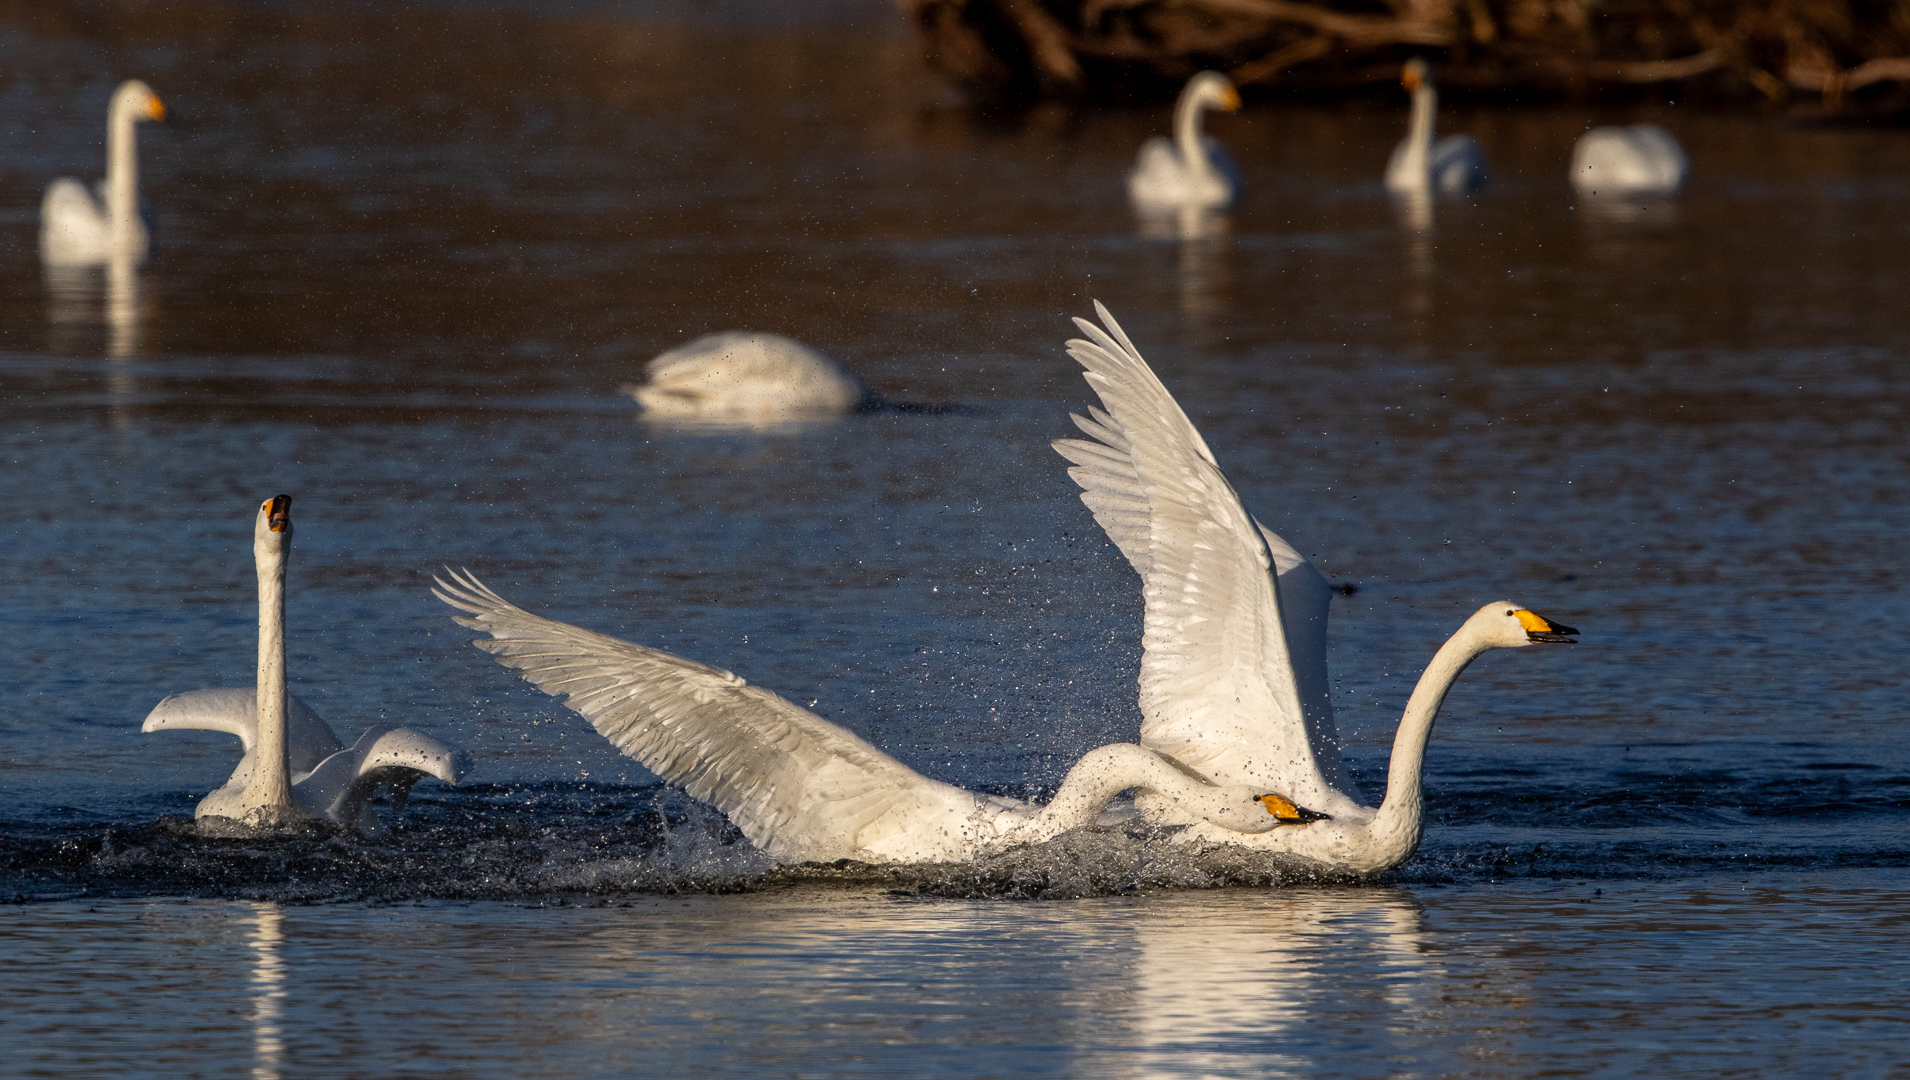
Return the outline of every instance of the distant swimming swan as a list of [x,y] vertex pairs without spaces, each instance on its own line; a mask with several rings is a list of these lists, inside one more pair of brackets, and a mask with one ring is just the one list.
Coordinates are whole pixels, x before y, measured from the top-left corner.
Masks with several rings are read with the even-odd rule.
[[622,388],[642,406],[645,415],[661,419],[774,420],[834,416],[876,406],[880,401],[862,382],[817,350],[794,339],[775,334],[734,331],[706,335],[656,356],[646,366],[646,382]]
[[1054,798],[1041,808],[1015,799],[977,794],[920,775],[848,730],[721,669],[531,614],[505,600],[468,573],[451,573],[449,582],[439,578],[435,596],[472,617],[457,617],[458,624],[493,635],[474,643],[582,716],[624,753],[723,812],[751,842],[780,862],[823,862],[846,858],[875,863],[956,862],[1017,844],[1036,843],[1097,820],[1114,795],[1138,787],[1150,796],[1150,812],[1210,823],[1229,835],[1246,835],[1318,818],[1275,794],[1262,794],[1244,786],[1211,786],[1140,746],[1118,743],[1090,751],[1071,769]]
[[1584,134],[1575,145],[1570,179],[1574,187],[1585,194],[1610,195],[1677,193],[1684,185],[1688,176],[1689,162],[1677,139],[1667,129],[1655,124],[1598,127]]
[[1210,108],[1232,113],[1241,107],[1240,95],[1224,75],[1206,70],[1190,79],[1178,99],[1174,116],[1174,139],[1151,137],[1140,149],[1136,166],[1127,178],[1131,200],[1144,209],[1168,209],[1182,207],[1218,208],[1231,204],[1237,196],[1241,187],[1237,167],[1219,142],[1200,133],[1201,112]]
[[139,262],[148,251],[148,230],[139,210],[138,193],[136,123],[147,120],[165,121],[166,107],[146,84],[136,79],[121,83],[111,99],[107,128],[107,171],[96,198],[78,179],[58,178],[46,190],[41,209],[40,251],[43,261],[57,265],[104,263],[117,256]]
[[206,689],[168,696],[156,706],[141,725],[144,732],[183,728],[222,731],[240,737],[246,754],[226,784],[199,802],[194,817],[225,817],[272,829],[306,818],[320,818],[376,835],[383,827],[369,803],[384,788],[395,806],[401,808],[412,786],[429,775],[454,785],[470,765],[464,752],[413,730],[385,725],[371,726],[350,749],[343,746],[328,725],[305,703],[289,696],[285,666],[284,591],[292,531],[289,496],[280,495],[261,504],[254,529],[260,598],[257,688]]
[[1413,95],[1408,136],[1396,147],[1385,173],[1385,186],[1396,194],[1463,193],[1478,189],[1489,180],[1483,149],[1471,136],[1455,135],[1434,142],[1437,95],[1426,62],[1415,57],[1403,67],[1402,86]]

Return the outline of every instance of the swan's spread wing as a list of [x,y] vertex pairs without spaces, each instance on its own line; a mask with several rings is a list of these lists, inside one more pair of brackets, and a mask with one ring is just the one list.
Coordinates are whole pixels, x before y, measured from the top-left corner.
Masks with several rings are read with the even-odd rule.
[[1347,767],[1334,717],[1327,660],[1327,625],[1333,589],[1322,574],[1289,543],[1255,519],[1255,524],[1267,544],[1278,582],[1276,589],[1284,634],[1315,762],[1324,780],[1358,801],[1361,795]]
[[1095,306],[1107,330],[1075,320],[1090,340],[1069,341],[1069,350],[1107,408],[1075,421],[1095,441],[1063,440],[1055,448],[1076,465],[1069,473],[1083,488],[1083,500],[1142,576],[1146,610],[1140,690],[1143,745],[1176,759],[1220,784],[1263,784],[1307,805],[1336,801],[1314,758],[1319,739],[1310,734],[1272,573],[1273,554],[1196,429],[1101,304]]
[[953,857],[961,845],[960,826],[975,814],[977,798],[960,789],[921,777],[858,736],[728,672],[528,613],[504,600],[472,576],[454,574],[434,594],[473,616],[456,621],[494,636],[474,643],[586,718],[622,752],[726,814],[753,843],[782,861],[883,857],[929,859]]
[[[170,729],[194,729],[219,731],[238,736],[249,753],[256,741],[256,689],[252,687],[203,689],[171,695],[160,702],[143,721],[142,731],[147,733]],[[326,758],[343,748],[328,724],[305,702],[294,696],[288,699],[288,728],[287,749],[288,769],[294,774],[310,771]]]

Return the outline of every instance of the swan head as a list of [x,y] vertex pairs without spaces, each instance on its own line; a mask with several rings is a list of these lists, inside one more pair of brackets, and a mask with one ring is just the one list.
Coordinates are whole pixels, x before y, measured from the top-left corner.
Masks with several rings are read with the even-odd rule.
[[289,546],[293,530],[290,514],[291,496],[282,494],[261,502],[255,523],[255,550],[259,553],[281,555]]
[[114,95],[112,106],[114,112],[130,116],[135,122],[148,120],[163,123],[167,121],[167,110],[163,102],[142,80],[127,80],[119,86]]
[[1402,87],[1409,92],[1417,91],[1421,85],[1427,84],[1430,78],[1429,67],[1422,58],[1414,57],[1403,66],[1401,80]]
[[1304,825],[1323,820],[1330,820],[1332,816],[1298,806],[1277,792],[1255,796],[1255,801],[1261,804],[1269,814],[1281,825]]
[[1183,91],[1183,99],[1192,104],[1225,112],[1234,112],[1241,108],[1242,102],[1238,91],[1225,75],[1212,71],[1203,71],[1192,77]]
[[1195,812],[1208,822],[1233,832],[1252,834],[1264,833],[1285,825],[1302,824],[1323,819],[1327,816],[1299,808],[1278,794],[1260,794],[1261,789],[1243,785],[1228,785],[1220,788],[1201,787],[1202,805]]
[[1536,644],[1573,644],[1579,631],[1574,628],[1560,624],[1510,601],[1501,601],[1483,606],[1468,620],[1467,629],[1482,637],[1489,646],[1497,648],[1523,647]]

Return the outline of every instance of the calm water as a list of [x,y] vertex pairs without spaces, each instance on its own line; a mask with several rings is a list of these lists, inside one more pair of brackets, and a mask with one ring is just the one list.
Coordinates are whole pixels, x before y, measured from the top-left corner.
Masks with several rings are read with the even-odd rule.
[[[1184,241],[1128,212],[1119,176],[1165,108],[976,119],[921,73],[907,29],[876,7],[301,5],[207,1],[161,7],[0,2],[0,619],[12,648],[0,684],[0,897],[0,1057],[11,1074],[1049,1076],[1899,1074],[1910,1065],[1905,899],[1910,898],[1909,606],[1899,580],[1909,515],[1910,136],[1682,110],[1450,109],[1442,122],[1486,143],[1497,181],[1478,201],[1397,209],[1376,181],[1404,119],[1382,104],[1259,107],[1213,122],[1250,181],[1237,212]],[[1585,630],[1581,647],[1489,655],[1454,691],[1428,760],[1430,831],[1420,855],[1376,884],[1327,885],[1114,829],[970,868],[770,870],[719,818],[664,790],[572,716],[473,649],[425,586],[440,565],[467,566],[533,610],[724,665],[856,729],[927,774],[978,788],[1039,795],[1088,747],[1134,738],[1140,592],[1048,447],[1091,396],[1059,346],[1094,297],[1109,304],[1201,427],[1251,508],[1356,592],[1335,602],[1333,655],[1342,727],[1371,790],[1417,670],[1468,611],[1506,596]],[[182,820],[238,759],[228,736],[137,731],[165,693],[251,680],[251,511],[278,490],[299,500],[290,610],[293,687],[343,732],[399,721],[468,747],[480,765],[462,789],[425,784],[390,840],[231,841],[200,837]],[[729,327],[788,332],[838,356],[891,398],[964,407],[748,432],[646,426],[614,392],[657,350]],[[149,80],[183,122],[141,136],[156,255],[135,274],[46,274],[34,254],[39,193],[56,174],[99,175],[105,99],[130,74]],[[1562,182],[1572,140],[1589,122],[1664,121],[1686,141],[1697,179],[1674,201],[1585,206]]]

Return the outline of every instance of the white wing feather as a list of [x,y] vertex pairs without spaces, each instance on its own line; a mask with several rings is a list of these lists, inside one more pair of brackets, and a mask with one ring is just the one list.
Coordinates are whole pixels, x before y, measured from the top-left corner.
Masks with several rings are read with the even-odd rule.
[[975,823],[981,800],[972,794],[917,774],[851,732],[721,669],[531,614],[506,601],[469,574],[452,573],[452,583],[439,579],[434,595],[473,616],[456,622],[494,637],[473,642],[581,715],[620,750],[663,778],[722,811],[750,841],[780,861],[822,861],[879,856],[902,861],[938,861],[964,857],[973,841],[964,832]]
[[[142,731],[148,733],[172,729],[218,730],[239,737],[245,750],[250,753],[256,741],[256,687],[202,689],[170,695],[155,706],[142,723]],[[344,748],[330,727],[307,703],[293,695],[288,702],[287,765],[294,776],[314,770],[323,760]]]
[[[1352,800],[1337,784],[1346,779],[1327,703],[1322,598],[1326,584],[1303,558],[1250,518],[1198,432],[1103,306],[1095,307],[1107,330],[1075,320],[1089,340],[1071,340],[1067,346],[1107,408],[1075,423],[1097,441],[1058,440],[1056,450],[1076,464],[1069,473],[1083,489],[1083,500],[1142,577],[1146,608],[1141,675],[1142,743],[1221,784],[1263,785],[1306,805],[1332,809]],[[1292,611],[1283,608],[1275,583],[1275,550],[1298,561],[1285,568],[1299,588]],[[1288,627],[1292,624],[1310,669],[1304,683],[1315,708],[1307,708],[1289,648]]]

